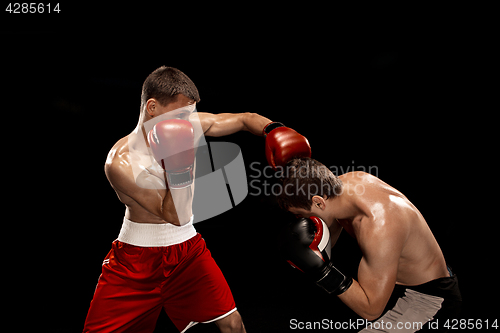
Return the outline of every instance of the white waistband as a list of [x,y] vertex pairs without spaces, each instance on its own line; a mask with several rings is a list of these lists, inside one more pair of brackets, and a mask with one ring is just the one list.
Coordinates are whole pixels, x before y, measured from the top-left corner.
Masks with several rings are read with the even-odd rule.
[[190,221],[186,224],[182,226],[177,226],[170,223],[161,224],[145,223],[136,223],[124,218],[122,226],[118,238],[119,241],[136,246],[145,247],[159,247],[168,246],[181,243],[188,240],[196,235],[197,233],[193,225],[193,217],[192,215]]

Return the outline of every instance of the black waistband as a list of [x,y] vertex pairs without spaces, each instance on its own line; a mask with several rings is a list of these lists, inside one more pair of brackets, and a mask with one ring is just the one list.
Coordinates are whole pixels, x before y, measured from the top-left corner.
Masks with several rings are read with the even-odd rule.
[[423,284],[415,286],[408,286],[398,285],[399,288],[410,289],[425,294],[441,297],[448,300],[452,300],[461,301],[461,294],[459,288],[457,275],[454,275],[450,277],[445,277],[432,280]]

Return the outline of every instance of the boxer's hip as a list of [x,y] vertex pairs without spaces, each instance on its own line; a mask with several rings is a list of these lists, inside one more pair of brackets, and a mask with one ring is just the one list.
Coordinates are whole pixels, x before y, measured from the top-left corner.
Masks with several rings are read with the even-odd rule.
[[194,237],[197,233],[193,225],[193,217],[192,215],[190,221],[186,224],[182,226],[177,226],[170,223],[159,224],[147,223],[137,223],[124,218],[122,226],[117,240],[124,243],[140,247],[164,247],[182,243]]

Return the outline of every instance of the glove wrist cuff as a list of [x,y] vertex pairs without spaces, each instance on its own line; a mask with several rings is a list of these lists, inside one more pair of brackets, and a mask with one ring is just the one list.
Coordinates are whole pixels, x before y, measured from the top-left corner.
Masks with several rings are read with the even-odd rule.
[[181,189],[190,186],[193,182],[193,170],[192,166],[189,167],[183,170],[172,171],[168,171],[166,172],[168,183],[170,188],[175,189]]
[[316,281],[316,284],[330,294],[337,295],[337,296],[343,293],[352,285],[353,279],[350,277],[346,276],[333,266],[331,262],[322,270],[327,273],[325,273],[322,278]]
[[279,127],[284,127],[284,124],[283,124],[279,122],[270,122],[270,123],[266,125],[263,129],[263,136],[267,136],[271,131]]

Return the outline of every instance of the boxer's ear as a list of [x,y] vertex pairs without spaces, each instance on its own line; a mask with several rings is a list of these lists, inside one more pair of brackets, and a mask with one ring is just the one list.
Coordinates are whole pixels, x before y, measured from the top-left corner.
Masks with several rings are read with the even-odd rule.
[[146,111],[151,117],[155,117],[156,115],[156,107],[157,103],[156,99],[152,98],[150,98],[146,103]]
[[313,207],[316,207],[322,210],[324,210],[326,206],[326,203],[324,198],[320,196],[316,195],[312,197],[312,203]]

